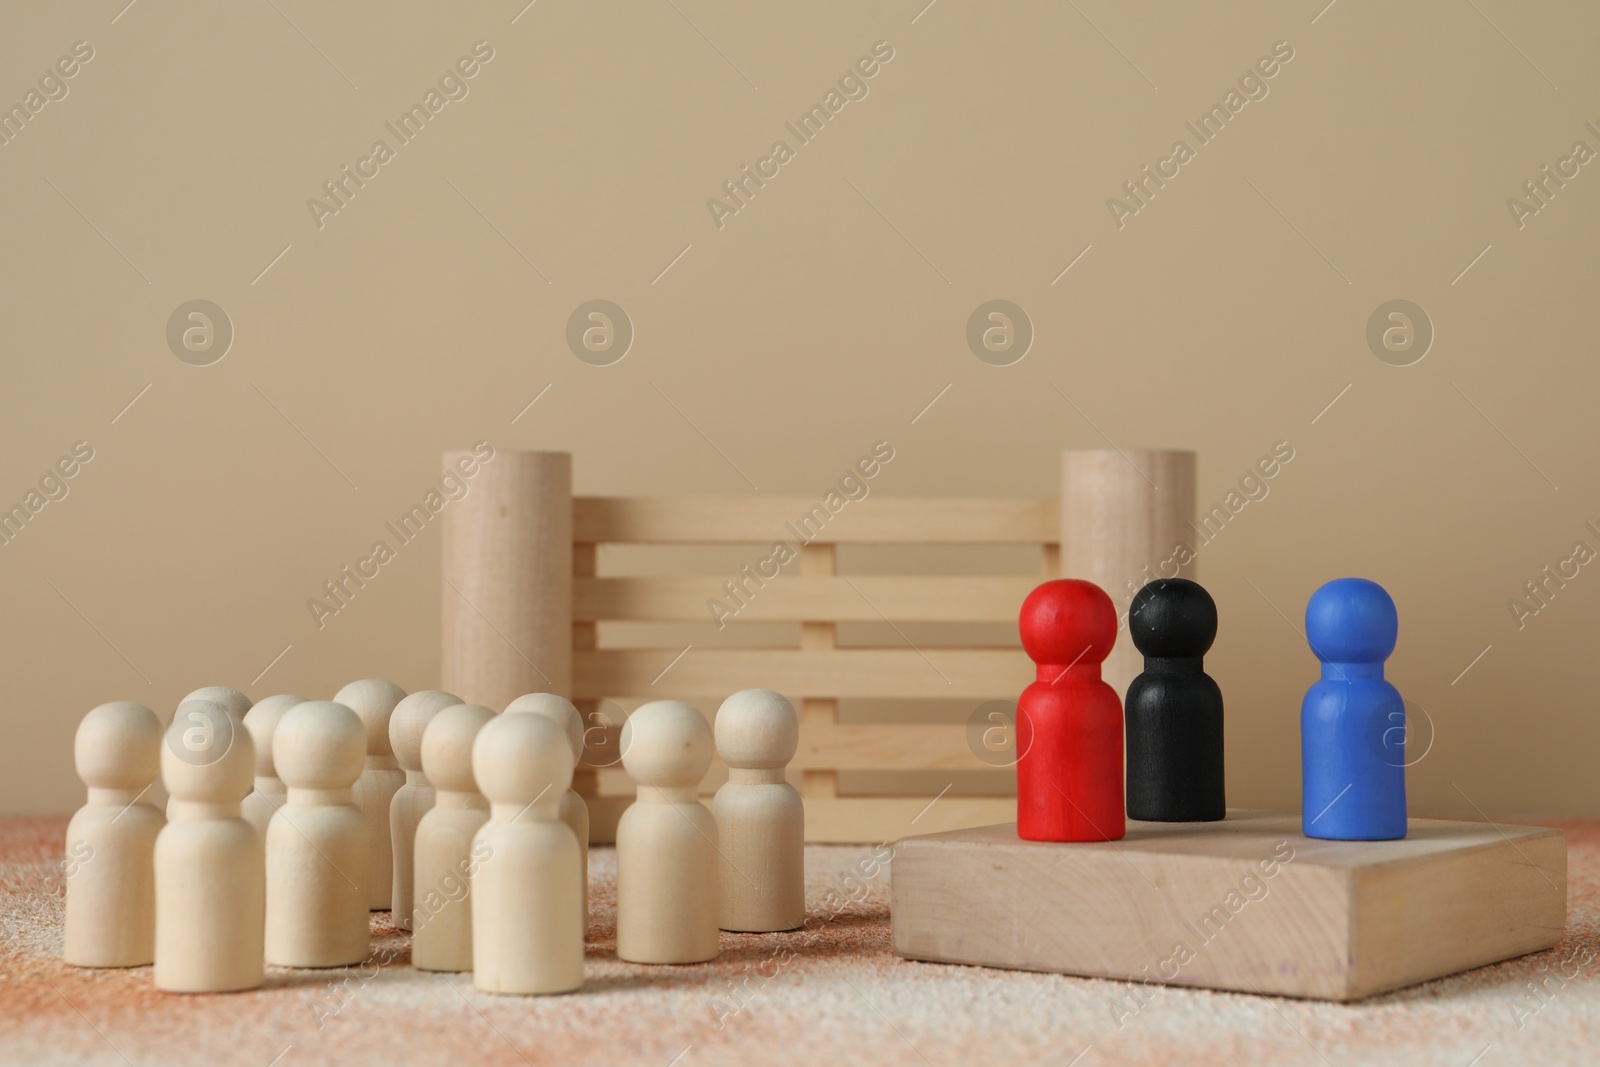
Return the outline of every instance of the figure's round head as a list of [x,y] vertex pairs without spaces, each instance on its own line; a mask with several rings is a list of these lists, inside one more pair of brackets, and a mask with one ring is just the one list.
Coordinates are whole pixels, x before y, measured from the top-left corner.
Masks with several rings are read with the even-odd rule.
[[140,790],[151,784],[159,774],[162,728],[154,713],[144,705],[129,701],[118,701],[97,706],[85,715],[76,732],[74,748],[75,765],[79,778],[90,788]]
[[172,798],[180,801],[219,804],[238,803],[251,791],[256,763],[253,741],[249,732],[220,703],[199,699],[190,699],[183,702],[166,730],[160,756],[162,780]]
[[1381,663],[1393,652],[1397,640],[1398,622],[1396,607],[1391,597],[1380,585],[1367,579],[1350,577],[1333,580],[1320,587],[1308,601],[1305,618],[1306,634],[1313,652],[1322,662]]
[[769,769],[786,767],[798,749],[798,717],[791,703],[779,693],[764,689],[751,689],[734,693],[722,703],[715,718],[714,733],[717,752],[731,768]]
[[1204,656],[1216,637],[1218,625],[1216,604],[1209,593],[1197,583],[1184,578],[1157,578],[1140,589],[1133,597],[1128,614],[1129,635],[1142,655],[1151,657],[1180,658]]
[[513,713],[497,716],[483,726],[476,736],[472,750],[472,770],[480,792],[493,803],[529,805],[541,800],[554,806],[571,786],[575,760],[565,728],[541,714]]
[[367,753],[376,756],[389,756],[393,754],[390,742],[388,724],[393,711],[406,694],[397,684],[381,679],[363,679],[346,684],[334,697],[334,702],[341,704],[355,712],[365,725],[367,734]]
[[446,708],[461,703],[459,697],[437,690],[422,690],[406,696],[397,703],[390,717],[388,728],[391,748],[400,767],[408,771],[422,771],[421,748],[425,729],[435,715]]
[[709,768],[713,753],[712,731],[703,715],[694,707],[681,701],[661,700],[643,704],[629,716],[622,729],[620,743],[624,768],[636,784],[660,787],[686,787],[698,784]]
[[1118,625],[1116,610],[1109,596],[1093,582],[1076,579],[1058,579],[1045,582],[1034,589],[1025,600],[1020,612],[1019,625],[1022,644],[1027,653],[1036,663],[1053,665],[1096,664],[1102,663],[1113,647]]
[[274,765],[279,777],[289,788],[333,790],[353,787],[365,767],[367,731],[360,717],[348,707],[337,702],[309,701],[292,706],[280,719],[273,734]]
[[255,751],[255,774],[260,777],[276,777],[272,747],[275,730],[283,715],[293,706],[306,701],[299,695],[279,694],[266,697],[249,709],[244,718],[244,725],[251,735]]
[[252,706],[251,700],[243,693],[236,689],[226,686],[207,686],[198,689],[185,696],[180,704],[193,700],[209,701],[219,705],[237,722],[241,722]]
[[496,714],[485,706],[457,703],[438,712],[424,728],[421,751],[421,766],[430,783],[437,789],[451,792],[470,793],[479,791],[473,774],[472,753],[477,734]]
[[565,731],[575,759],[581,759],[584,751],[584,728],[582,716],[573,704],[565,698],[555,694],[539,693],[519,696],[505,708],[505,714],[520,713],[537,714],[554,722]]

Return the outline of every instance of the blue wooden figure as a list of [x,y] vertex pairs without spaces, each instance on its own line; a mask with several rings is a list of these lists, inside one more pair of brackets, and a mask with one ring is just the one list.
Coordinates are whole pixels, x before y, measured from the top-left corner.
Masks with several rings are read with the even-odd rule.
[[1407,810],[1405,790],[1405,707],[1398,690],[1384,678],[1384,663],[1396,645],[1398,621],[1395,603],[1381,585],[1363,578],[1341,578],[1326,583],[1313,594],[1306,609],[1306,632],[1312,651],[1322,663],[1322,677],[1307,690],[1301,713],[1303,833],[1308,837],[1337,840],[1393,840],[1407,836]]

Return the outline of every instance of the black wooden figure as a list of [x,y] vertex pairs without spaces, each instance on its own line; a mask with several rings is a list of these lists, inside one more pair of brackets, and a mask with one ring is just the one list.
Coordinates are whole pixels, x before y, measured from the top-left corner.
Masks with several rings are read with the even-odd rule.
[[1130,819],[1165,822],[1216,821],[1225,817],[1223,702],[1219,687],[1203,669],[1203,657],[1215,639],[1218,623],[1215,602],[1201,585],[1183,578],[1159,578],[1136,592],[1128,616],[1130,638],[1144,657],[1144,671],[1130,683],[1125,704],[1127,779],[1127,814]]

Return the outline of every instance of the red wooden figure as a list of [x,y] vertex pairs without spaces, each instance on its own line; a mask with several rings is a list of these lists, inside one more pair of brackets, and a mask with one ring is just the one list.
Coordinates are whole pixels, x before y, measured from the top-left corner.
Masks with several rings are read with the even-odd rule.
[[1037,665],[1037,680],[1023,691],[1017,707],[1018,836],[1027,840],[1084,842],[1121,839],[1125,834],[1123,728],[1121,701],[1115,690],[1101,678],[1101,665],[1113,646],[1117,631],[1117,613],[1109,596],[1094,583],[1073,578],[1044,582],[1027,597],[1020,612],[1019,626],[1023,647]]

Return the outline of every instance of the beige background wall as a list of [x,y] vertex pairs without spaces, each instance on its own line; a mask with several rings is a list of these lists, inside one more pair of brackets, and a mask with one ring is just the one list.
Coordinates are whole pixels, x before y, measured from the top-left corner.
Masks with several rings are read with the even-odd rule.
[[[0,499],[18,502],[80,440],[94,456],[0,553],[1,812],[67,810],[78,798],[69,743],[79,715],[105,699],[136,698],[163,711],[201,683],[325,696],[351,677],[388,674],[410,689],[437,679],[438,529],[429,528],[319,631],[304,603],[434,484],[440,450],[472,443],[572,450],[579,493],[817,495],[878,438],[898,450],[875,493],[1052,496],[1064,447],[1195,447],[1204,508],[1280,440],[1296,457],[1200,556],[1224,624],[1210,663],[1228,698],[1231,799],[1248,805],[1298,802],[1298,700],[1317,669],[1294,625],[1316,584],[1352,572],[1382,580],[1400,604],[1403,636],[1389,673],[1434,725],[1435,745],[1411,773],[1415,812],[1600,812],[1595,670],[1600,566],[1584,567],[1520,631],[1506,602],[1599,527],[1594,306],[1600,166],[1589,164],[1519,229],[1506,201],[1581,140],[1600,152],[1600,12],[1579,3],[1243,3],[1188,5],[907,3],[754,5],[715,2],[383,4],[105,2],[7,5],[0,13],[0,103],[18,102],[80,40],[94,55],[0,152],[0,321],[4,337]],[[743,164],[753,164],[879,40],[894,52],[853,102],[719,230],[705,204]],[[1280,40],[1294,51],[1266,88],[1119,230],[1106,201],[1170,146]],[[306,206],[480,40],[494,58],[320,230]],[[563,339],[569,314],[594,297],[620,304],[637,330],[630,353],[609,368],[580,363]],[[994,297],[1016,302],[1037,330],[1031,352],[1006,368],[981,363],[964,341],[968,315]],[[1438,333],[1424,360],[1403,368],[1379,361],[1364,336],[1373,309],[1399,297],[1421,305]],[[179,361],[164,336],[173,309],[194,298],[218,303],[236,330],[226,358],[206,367]]]

